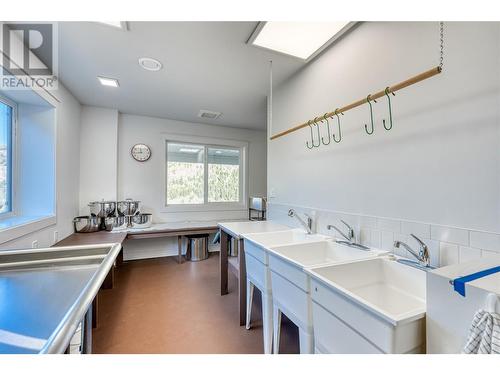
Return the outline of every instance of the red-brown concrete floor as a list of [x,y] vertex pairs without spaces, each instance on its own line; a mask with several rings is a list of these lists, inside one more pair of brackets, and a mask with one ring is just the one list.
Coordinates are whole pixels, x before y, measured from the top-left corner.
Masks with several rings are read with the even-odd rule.
[[[229,294],[224,296],[220,295],[218,254],[214,253],[206,261],[177,264],[175,257],[161,258],[128,262],[118,269],[115,276],[115,284],[113,290],[102,290],[99,295],[99,314],[98,327],[93,332],[93,353],[263,353],[260,295],[256,290],[252,314],[252,327],[249,331],[239,325],[236,280],[231,274],[229,281]],[[284,317],[282,324],[280,353],[299,353],[297,327]]]

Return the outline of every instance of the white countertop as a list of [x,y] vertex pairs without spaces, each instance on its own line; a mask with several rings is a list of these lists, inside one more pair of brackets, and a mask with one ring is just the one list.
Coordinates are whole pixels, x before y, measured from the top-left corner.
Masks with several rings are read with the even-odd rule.
[[[476,260],[447,266],[430,271],[432,273],[452,280],[461,277],[494,267],[500,266],[500,254],[498,258],[494,257],[483,258]],[[491,292],[493,292],[500,295],[500,273],[496,273],[475,280],[467,283],[469,285]]]
[[234,237],[241,238],[244,234],[278,231],[287,230],[292,228],[272,221],[250,221],[245,221],[219,222],[218,224],[219,228],[223,229],[227,233]]

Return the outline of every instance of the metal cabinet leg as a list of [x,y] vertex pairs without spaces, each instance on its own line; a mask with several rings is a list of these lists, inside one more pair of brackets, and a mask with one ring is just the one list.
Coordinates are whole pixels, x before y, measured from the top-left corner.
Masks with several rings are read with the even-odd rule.
[[240,326],[246,325],[246,295],[247,291],[246,286],[246,274],[245,255],[243,242],[242,238],[239,242],[238,254],[239,268],[238,282],[239,304]]
[[92,305],[87,311],[87,312],[82,323],[83,325],[82,330],[83,334],[82,343],[82,354],[91,354],[92,352]]

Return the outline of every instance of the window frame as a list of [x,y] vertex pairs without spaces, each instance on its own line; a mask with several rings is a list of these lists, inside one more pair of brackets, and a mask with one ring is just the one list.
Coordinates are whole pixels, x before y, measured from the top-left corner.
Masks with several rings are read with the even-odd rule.
[[[234,140],[230,139],[216,138],[175,134],[164,134],[163,140],[165,156],[164,163],[164,191],[164,207],[161,212],[220,211],[246,210],[248,207],[248,142]],[[168,142],[187,144],[204,147],[204,203],[196,204],[168,204],[167,198],[168,178]],[[239,197],[239,202],[208,202],[208,147],[232,149],[236,149],[240,150]]]
[[17,103],[9,99],[2,95],[0,95],[0,102],[12,108],[12,119],[10,133],[10,144],[10,157],[11,159],[9,175],[10,175],[9,187],[10,203],[10,210],[6,212],[0,214],[0,220],[5,219],[16,216],[16,210],[17,206],[16,202],[17,194],[16,196],[17,174],[17,136],[18,112]]

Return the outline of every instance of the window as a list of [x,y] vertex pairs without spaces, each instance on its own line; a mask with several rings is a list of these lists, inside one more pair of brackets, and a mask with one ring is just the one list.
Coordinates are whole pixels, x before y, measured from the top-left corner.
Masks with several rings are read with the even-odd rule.
[[242,204],[244,200],[243,177],[243,147],[197,144],[173,141],[167,141],[166,205],[189,205]]
[[8,213],[12,211],[12,149],[12,138],[14,115],[14,111],[12,106],[8,104],[4,100],[0,99],[0,214]]

